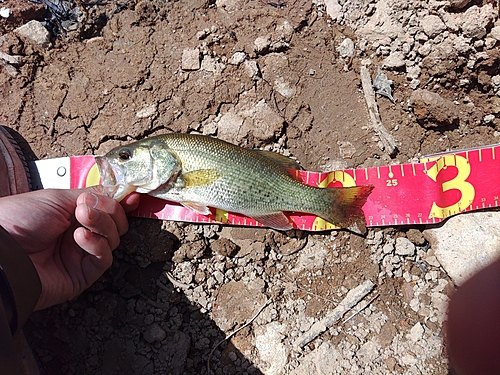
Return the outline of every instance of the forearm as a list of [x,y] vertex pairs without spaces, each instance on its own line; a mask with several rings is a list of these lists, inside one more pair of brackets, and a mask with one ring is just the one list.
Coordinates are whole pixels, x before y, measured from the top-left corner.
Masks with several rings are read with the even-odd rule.
[[0,226],[0,367],[3,373],[10,374],[16,371],[18,364],[15,363],[15,359],[13,347],[13,339],[21,329],[36,305],[41,292],[41,284],[36,270],[29,257],[11,236]]

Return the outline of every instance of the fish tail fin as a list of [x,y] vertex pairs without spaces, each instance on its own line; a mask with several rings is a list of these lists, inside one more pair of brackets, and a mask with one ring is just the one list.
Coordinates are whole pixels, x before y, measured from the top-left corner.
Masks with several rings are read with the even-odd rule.
[[328,188],[324,189],[328,197],[329,203],[328,209],[324,214],[319,216],[328,221],[359,234],[366,234],[366,223],[364,214],[362,208],[374,187],[373,185],[363,185],[359,186],[340,188]]

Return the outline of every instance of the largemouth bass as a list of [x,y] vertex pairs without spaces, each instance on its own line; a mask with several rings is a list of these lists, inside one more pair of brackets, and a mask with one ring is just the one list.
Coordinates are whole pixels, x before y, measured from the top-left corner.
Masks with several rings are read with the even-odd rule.
[[273,152],[243,148],[215,138],[201,135],[179,134],[168,134],[152,137],[115,148],[105,155],[96,159],[103,183],[114,199],[120,200],[133,191],[144,193],[163,199],[179,203],[204,215],[210,214],[209,206],[246,215],[266,226],[280,230],[292,230],[292,225],[283,212],[297,212],[314,214],[332,223],[359,233],[366,231],[364,214],[361,209],[374,186],[369,185],[340,188],[321,188],[309,186],[293,178],[294,170],[301,169],[294,160]]

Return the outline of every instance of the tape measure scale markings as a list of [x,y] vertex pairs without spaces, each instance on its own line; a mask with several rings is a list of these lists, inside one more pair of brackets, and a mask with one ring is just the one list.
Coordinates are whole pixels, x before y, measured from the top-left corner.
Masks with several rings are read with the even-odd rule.
[[[296,171],[297,179],[312,186],[325,187],[345,187],[372,183],[375,187],[363,208],[368,227],[401,225],[432,224],[437,223],[448,217],[461,212],[493,207],[498,207],[500,192],[500,146],[496,145],[473,149],[433,155],[422,158],[420,163],[391,165],[359,169],[334,171],[329,173],[304,171]],[[241,215],[217,209],[212,210],[213,215],[209,216],[200,215],[178,204],[164,201],[148,196],[144,196],[139,209],[132,215],[142,217],[193,222],[214,223],[219,222],[229,224],[249,226],[261,226],[254,220]],[[100,179],[93,156],[71,156],[71,188],[79,188],[98,184]],[[315,216],[291,213],[288,216],[298,229],[316,231],[339,228]]]

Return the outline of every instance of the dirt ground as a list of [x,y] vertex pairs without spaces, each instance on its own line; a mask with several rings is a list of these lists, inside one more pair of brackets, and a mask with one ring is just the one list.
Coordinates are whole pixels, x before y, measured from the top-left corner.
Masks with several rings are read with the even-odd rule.
[[[393,83],[394,104],[383,96],[376,96],[383,124],[396,141],[398,150],[390,156],[383,150],[371,126],[359,74],[362,59],[371,59],[370,72],[374,78],[387,54],[368,42],[363,48],[353,25],[333,21],[322,4],[304,0],[269,2],[260,0],[216,1],[133,1],[83,2],[86,14],[75,12],[75,3],[68,14],[69,24],[48,19],[44,4],[21,0],[3,0],[0,6],[11,8],[11,17],[0,19],[0,52],[20,58],[11,64],[0,56],[0,122],[18,131],[27,141],[37,159],[86,154],[101,154],[120,143],[168,132],[196,132],[220,137],[243,146],[275,150],[295,157],[306,170],[329,170],[411,162],[430,153],[496,143],[500,121],[500,101],[491,82],[500,61],[498,46],[489,47],[487,57],[470,69],[460,54],[429,54],[420,61],[420,86],[455,104],[451,113],[443,112],[444,121],[417,113],[419,102],[402,66],[384,70]],[[267,229],[243,228],[131,219],[131,230],[123,238],[111,269],[93,286],[74,301],[34,314],[25,331],[44,374],[207,374],[209,370],[217,374],[449,374],[442,329],[447,298],[455,287],[432,254],[432,249],[422,235],[423,227],[374,228],[364,237],[342,231],[311,233],[296,231],[281,233]],[[305,347],[295,348],[294,340],[335,307],[347,292],[368,279],[377,285],[367,299],[376,297],[364,310],[345,323],[340,322]],[[13,30],[33,19],[45,22],[51,33],[51,47],[32,45]],[[347,37],[356,43],[356,53],[346,57],[338,47]],[[360,14],[370,18],[375,2],[359,1]],[[398,253],[398,238],[408,239],[415,251]],[[224,337],[250,320],[259,311],[257,318],[225,342]],[[489,2],[473,1],[469,6],[486,6]],[[193,61],[182,60],[190,53],[199,57]],[[241,123],[231,123],[238,113]],[[477,42],[476,51],[487,50]]]

